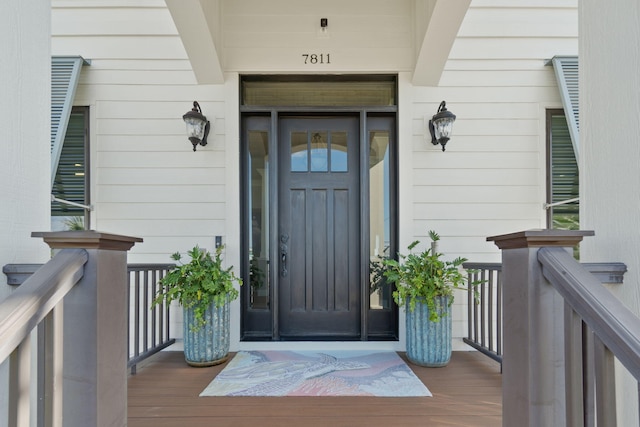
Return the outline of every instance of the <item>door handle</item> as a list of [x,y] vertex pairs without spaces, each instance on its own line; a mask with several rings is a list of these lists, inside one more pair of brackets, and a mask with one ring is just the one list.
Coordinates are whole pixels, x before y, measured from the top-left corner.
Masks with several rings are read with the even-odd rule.
[[280,273],[282,277],[286,277],[288,275],[287,264],[288,247],[286,244],[289,238],[288,234],[282,234],[280,237],[281,244],[280,245]]

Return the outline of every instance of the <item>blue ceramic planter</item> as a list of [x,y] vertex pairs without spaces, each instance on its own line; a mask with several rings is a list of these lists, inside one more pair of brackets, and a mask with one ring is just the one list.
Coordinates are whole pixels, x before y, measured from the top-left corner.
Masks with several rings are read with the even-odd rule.
[[227,360],[229,351],[230,333],[229,302],[227,301],[223,306],[217,307],[213,304],[208,308],[205,314],[205,325],[196,331],[192,331],[191,327],[194,323],[194,310],[190,308],[184,308],[184,348],[185,360],[189,365],[202,367],[206,366],[210,366],[222,363]]
[[426,304],[420,302],[416,303],[415,310],[411,312],[407,304],[406,319],[406,335],[407,339],[406,348],[406,353],[408,360],[417,365],[428,367],[441,367],[446,366],[449,362],[451,357],[452,347],[451,343],[452,337],[451,307],[448,306],[448,299],[445,297],[440,297],[442,306],[446,313],[438,322],[433,322],[429,320],[429,310]]

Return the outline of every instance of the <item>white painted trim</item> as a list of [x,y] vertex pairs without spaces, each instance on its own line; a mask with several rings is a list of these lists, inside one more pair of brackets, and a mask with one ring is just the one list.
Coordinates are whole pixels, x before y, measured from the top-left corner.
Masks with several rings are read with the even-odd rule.
[[[410,73],[398,73],[398,110],[405,114],[398,114],[398,165],[412,165],[413,160],[413,142],[412,121],[414,104]],[[413,167],[398,167],[398,174],[398,242],[400,248],[406,248],[413,239],[413,201]],[[398,326],[399,348],[403,350],[406,348],[406,313],[401,309],[398,314]]]
[[413,80],[413,85],[437,86],[439,82],[453,45],[465,15],[472,0],[437,0],[432,12],[416,59]]
[[166,4],[170,12],[190,61],[198,83],[203,84],[219,84],[224,82],[224,76],[216,44],[215,36],[216,32],[210,23],[219,24],[221,13],[216,13],[210,16],[212,22],[207,20],[205,4],[200,0],[166,0]]
[[[240,187],[240,141],[239,128],[240,124],[239,103],[239,73],[226,73],[224,77],[225,81],[225,124],[224,135],[225,171],[225,228],[226,234],[223,238],[226,259],[229,264],[236,266],[238,273],[241,263],[240,252],[241,226],[241,217],[240,208],[242,191]],[[238,348],[240,343],[241,304],[239,298],[231,303],[231,338],[230,347],[233,352]]]
[[94,209],[92,205],[85,205],[73,202],[58,198],[53,195],[51,195],[51,201],[57,202],[81,208],[86,210],[93,211]]

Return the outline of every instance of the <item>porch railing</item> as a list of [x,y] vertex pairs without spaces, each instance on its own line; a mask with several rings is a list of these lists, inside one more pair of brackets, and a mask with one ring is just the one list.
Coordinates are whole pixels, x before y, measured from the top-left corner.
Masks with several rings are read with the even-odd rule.
[[582,238],[594,233],[585,231],[532,230],[524,232],[490,238],[502,249],[503,311],[504,320],[503,401],[503,425],[606,426],[618,425],[616,418],[616,375],[613,368],[615,358],[635,379],[637,386],[632,387],[632,399],[638,399],[637,393],[640,386],[640,320],[619,300],[584,266],[575,261],[570,251]]
[[126,344],[122,338],[126,335],[126,253],[134,244],[142,239],[92,231],[76,232],[51,232],[33,233],[32,237],[42,237],[49,247],[58,251],[51,260],[35,271],[14,291],[0,303],[0,363],[8,362],[8,395],[4,396],[4,386],[0,391],[3,408],[0,412],[0,424],[12,426],[55,426],[82,427],[108,425],[126,425],[127,411]]
[[129,282],[127,299],[129,308],[128,351],[129,356],[128,365],[132,374],[136,374],[137,364],[152,355],[175,343],[175,339],[170,337],[170,314],[169,305],[163,302],[152,308],[151,304],[158,289],[158,283],[175,264],[127,264]]
[[635,379],[640,391],[640,320],[619,300],[603,287],[597,279],[582,267],[563,248],[541,248],[538,253],[538,260],[541,264],[543,275],[564,299],[564,335],[566,406],[567,425],[616,425],[616,400],[614,360],[617,359]]
[[[38,425],[44,425],[45,418],[48,422],[54,407],[60,405],[59,396],[54,400],[53,386],[61,380],[53,367],[54,354],[57,349],[53,344],[61,339],[57,334],[59,328],[54,327],[55,323],[60,321],[58,308],[61,301],[83,276],[83,268],[88,259],[86,251],[79,249],[68,249],[60,252],[22,284],[18,289],[0,303],[0,363],[8,360],[9,381],[7,425],[14,426],[29,425],[29,416],[31,404],[29,391],[31,360],[31,353],[37,354],[39,361],[45,367],[37,372],[38,379],[37,402]],[[31,331],[38,329],[37,347],[31,350]]]
[[[175,338],[171,338],[170,325],[170,313],[168,304],[163,303],[151,308],[151,303],[158,288],[158,283],[175,264],[134,264],[127,264],[128,281],[127,292],[127,303],[129,308],[127,344],[128,352],[128,367],[132,375],[136,373],[137,365],[145,359],[175,343]],[[7,276],[7,284],[14,286],[19,286],[36,271],[41,268],[43,264],[10,264],[3,267],[3,271]]]
[[[467,321],[467,336],[462,339],[465,343],[498,362],[502,363],[503,308],[502,303],[502,263],[489,263],[467,262],[462,265],[468,272],[468,282],[478,281],[482,284],[476,287],[478,295],[476,299],[474,289],[469,289],[467,293],[467,306],[468,310]],[[622,283],[623,276],[626,271],[626,266],[622,263],[580,263],[582,267],[595,276],[601,283],[616,284]]]
[[467,293],[468,312],[467,314],[468,336],[463,338],[464,342],[498,362],[502,364],[502,282],[501,277],[502,267],[501,263],[478,263],[468,262],[463,264],[463,268],[467,270],[469,283],[480,281],[480,285],[476,287],[478,298],[476,298],[473,289],[469,289]]

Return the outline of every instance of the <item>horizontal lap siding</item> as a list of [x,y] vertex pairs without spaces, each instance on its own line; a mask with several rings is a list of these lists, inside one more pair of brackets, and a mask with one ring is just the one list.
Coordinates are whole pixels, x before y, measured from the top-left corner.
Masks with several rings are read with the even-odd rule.
[[[456,38],[438,87],[412,87],[413,115],[411,124],[412,146],[411,200],[410,215],[414,219],[407,234],[422,241],[424,246],[429,241],[428,230],[436,230],[441,236],[439,249],[449,260],[459,255],[478,262],[500,262],[499,250],[485,237],[522,230],[545,227],[545,213],[542,207],[545,199],[545,108],[562,106],[553,68],[545,65],[545,61],[557,54],[577,54],[577,1],[473,0]],[[425,139],[424,120],[435,113],[441,100],[446,100],[448,109],[458,116],[445,153]],[[466,297],[459,294],[454,306],[454,337],[466,336]]]
[[[577,54],[577,0],[473,0],[463,22],[438,87],[413,87],[410,76],[421,39],[416,33],[414,2],[393,0],[342,1],[238,0],[222,2],[220,9],[225,14],[219,38],[220,60],[225,71],[279,73],[400,73],[400,147],[403,159],[400,187],[400,213],[411,221],[400,223],[403,245],[416,238],[428,242],[427,230],[434,229],[442,234],[440,249],[449,258],[461,255],[476,261],[499,261],[497,249],[485,240],[485,236],[544,226],[543,205],[545,192],[544,109],[562,106],[553,71],[544,61],[556,54]],[[133,248],[131,261],[166,262],[171,251],[184,251],[195,244],[211,248],[214,235],[228,235],[228,212],[237,213],[237,207],[228,207],[229,187],[236,191],[237,171],[228,171],[227,150],[237,150],[237,143],[226,131],[239,125],[228,121],[229,102],[236,103],[237,87],[197,84],[185,51],[163,0],[84,0],[79,8],[76,1],[52,0],[52,53],[81,55],[93,62],[83,68],[75,105],[91,105],[92,177],[96,184],[91,193],[96,210],[95,227],[104,231],[142,236],[145,242]],[[424,118],[433,115],[442,99],[458,117],[445,153],[425,139]],[[183,115],[195,99],[214,126],[208,146],[193,153],[184,133]],[[332,67],[303,65],[302,53],[331,53]],[[319,18],[329,17],[329,38],[318,38]],[[462,324],[457,322],[454,336],[462,336]]]
[[104,220],[116,220],[125,219],[136,220],[152,218],[158,220],[177,220],[175,218],[197,220],[215,219],[220,220],[224,218],[223,214],[225,207],[224,202],[199,202],[191,204],[191,209],[187,211],[183,203],[177,202],[165,202],[161,201],[147,202],[135,201],[137,202],[129,202],[109,203],[104,205],[101,209],[101,218]]
[[[415,49],[413,31],[413,0],[368,0],[350,1],[334,0],[317,2],[308,0],[297,1],[285,0],[281,1],[242,0],[223,2],[225,18],[223,37],[223,56],[226,70],[246,72],[314,73],[357,72],[382,72],[409,71],[413,66]],[[331,55],[331,67],[324,64],[305,64],[302,54],[327,54]],[[327,34],[323,36],[320,32],[320,18],[328,18]]]
[[[412,236],[428,242],[427,230],[434,229],[442,235],[440,249],[448,257],[463,255],[473,260],[499,261],[500,257],[494,245],[486,242],[487,236],[532,228],[544,228],[545,166],[544,109],[560,107],[561,103],[553,69],[544,62],[556,54],[577,54],[577,1],[530,1],[474,0],[466,15],[453,46],[438,87],[413,87],[412,150]],[[435,113],[439,103],[445,99],[448,109],[458,116],[445,153],[430,144],[425,136],[424,120]]]
[[[130,257],[131,262],[170,262],[169,255],[177,250],[184,252],[195,245],[212,248],[215,235],[226,235],[226,217],[225,108],[226,88],[222,85],[198,85],[169,11],[162,0],[106,1],[91,1],[75,2],[52,0],[52,54],[80,54],[92,63],[84,67],[80,79],[75,105],[91,105],[92,182],[92,203],[97,207],[92,225],[98,230],[143,237],[145,241],[132,249]],[[213,127],[207,147],[201,147],[196,154],[186,137],[182,115],[190,109],[194,100],[198,101]]]

